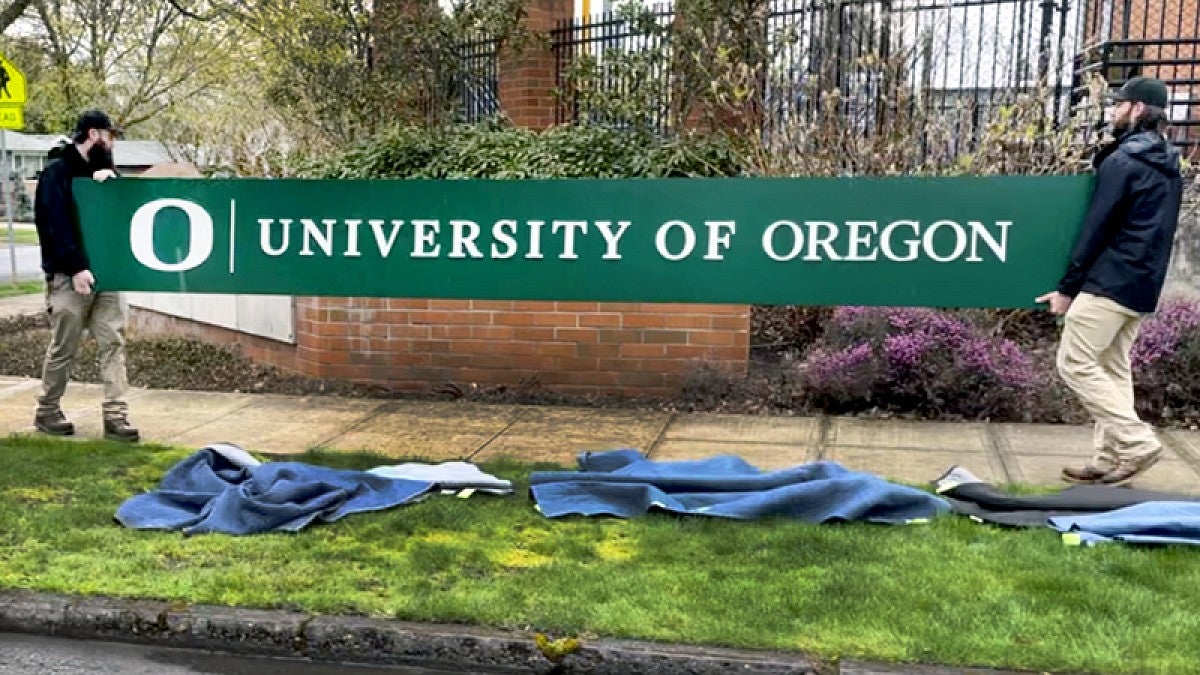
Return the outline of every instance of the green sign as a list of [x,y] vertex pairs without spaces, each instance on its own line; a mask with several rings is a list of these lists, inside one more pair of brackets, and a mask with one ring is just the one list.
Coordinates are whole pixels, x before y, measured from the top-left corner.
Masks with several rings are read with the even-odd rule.
[[123,179],[101,183],[80,179],[75,190],[85,243],[100,290],[483,299],[837,305],[906,305],[1010,308],[1033,306],[1034,297],[1055,287],[1086,209],[1092,183],[1089,176],[940,178],[568,180],[522,181],[331,181],[244,179]]

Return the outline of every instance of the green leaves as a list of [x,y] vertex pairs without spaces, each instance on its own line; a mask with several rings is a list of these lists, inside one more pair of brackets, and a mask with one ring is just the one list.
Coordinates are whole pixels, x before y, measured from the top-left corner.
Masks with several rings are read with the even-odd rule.
[[745,173],[736,139],[721,134],[685,135],[663,138],[641,130],[617,130],[596,126],[558,126],[540,132],[494,123],[427,129],[409,126],[396,127],[329,160],[312,165],[309,175],[327,178],[418,178],[441,179],[478,178],[515,179],[548,178],[617,178],[640,177],[731,176]]

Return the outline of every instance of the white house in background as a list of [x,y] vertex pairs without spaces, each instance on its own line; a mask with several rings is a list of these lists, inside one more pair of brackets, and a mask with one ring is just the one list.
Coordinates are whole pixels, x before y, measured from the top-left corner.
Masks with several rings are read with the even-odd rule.
[[[49,151],[61,142],[68,142],[67,136],[55,134],[27,134],[11,131],[0,131],[3,136],[5,151],[0,161],[0,167],[9,168],[20,180],[34,181],[47,164]],[[137,175],[156,164],[172,161],[170,154],[161,142],[150,140],[131,140],[119,139],[114,146],[114,162],[120,174]]]

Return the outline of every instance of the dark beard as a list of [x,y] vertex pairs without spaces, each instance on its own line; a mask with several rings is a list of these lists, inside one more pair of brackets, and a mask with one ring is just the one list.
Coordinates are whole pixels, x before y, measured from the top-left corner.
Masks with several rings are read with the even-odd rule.
[[113,158],[110,150],[96,143],[88,152],[88,161],[89,165],[93,170],[108,169],[114,168]]
[[1114,137],[1119,138],[1129,132],[1133,126],[1129,119],[1125,119],[1120,121],[1115,121],[1112,126],[1112,129]]

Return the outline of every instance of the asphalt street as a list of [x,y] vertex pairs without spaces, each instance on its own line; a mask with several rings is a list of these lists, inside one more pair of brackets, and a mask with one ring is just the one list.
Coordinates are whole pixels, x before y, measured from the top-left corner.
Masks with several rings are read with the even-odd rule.
[[159,648],[117,643],[98,642],[0,633],[0,673],[11,675],[187,675],[209,674],[234,675],[451,675],[470,675],[471,671],[430,669],[419,667],[379,667],[345,664],[317,663],[303,660],[242,657],[203,651]]

